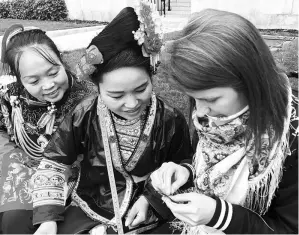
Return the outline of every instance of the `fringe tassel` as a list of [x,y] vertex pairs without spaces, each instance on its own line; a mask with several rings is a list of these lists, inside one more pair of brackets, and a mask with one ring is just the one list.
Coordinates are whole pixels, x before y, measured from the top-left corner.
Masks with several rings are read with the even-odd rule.
[[40,160],[40,158],[43,152],[43,150],[41,147],[31,140],[29,136],[28,136],[24,127],[24,120],[21,112],[21,108],[15,105],[12,109],[12,117],[14,130],[15,138],[16,143],[32,158],[36,160]]
[[[292,99],[296,105],[298,104],[298,100],[292,96],[291,90],[289,90],[289,102],[287,108],[287,117],[285,121],[283,133],[281,139],[276,143],[274,145],[269,155],[270,159],[273,159],[268,167],[264,173],[256,177],[252,180],[249,180],[249,187],[246,199],[243,206],[256,212],[261,215],[265,214],[270,206],[276,190],[281,180],[283,173],[283,167],[286,157],[290,154],[288,137],[289,129],[291,125],[291,121],[298,120],[296,113],[296,109],[292,105]],[[182,234],[194,235],[203,234],[210,234],[221,233],[221,231],[210,231],[212,228],[202,225],[192,227],[185,223],[177,219],[170,223],[170,224],[173,229],[180,230]],[[194,154],[193,161],[193,165],[197,170],[200,165],[199,157]],[[295,131],[295,135],[298,135],[299,131],[299,127]]]
[[283,168],[284,162],[287,156],[290,155],[288,135],[290,127],[291,120],[293,120],[296,115],[292,106],[292,100],[294,99],[290,88],[289,91],[289,100],[287,108],[287,117],[285,121],[283,134],[280,141],[274,144],[274,146],[269,156],[270,159],[273,159],[268,167],[264,173],[256,177],[252,180],[249,180],[249,187],[247,195],[244,206],[262,215],[266,213],[271,203],[274,196],[276,190],[282,177],[283,172]]

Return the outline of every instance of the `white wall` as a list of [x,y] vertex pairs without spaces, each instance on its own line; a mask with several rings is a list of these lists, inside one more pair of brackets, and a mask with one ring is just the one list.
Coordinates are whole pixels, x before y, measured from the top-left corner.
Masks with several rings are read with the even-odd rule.
[[134,0],[65,0],[69,13],[69,18],[72,19],[87,20],[108,21],[108,22],[112,20],[117,14],[120,10],[127,6],[133,6],[134,2]]
[[224,10],[233,12],[239,14],[248,19],[253,23],[259,28],[269,28],[276,29],[280,28],[289,29],[298,29],[298,16],[299,0],[191,0],[191,12],[197,12],[203,9],[208,8],[212,8],[220,10]]

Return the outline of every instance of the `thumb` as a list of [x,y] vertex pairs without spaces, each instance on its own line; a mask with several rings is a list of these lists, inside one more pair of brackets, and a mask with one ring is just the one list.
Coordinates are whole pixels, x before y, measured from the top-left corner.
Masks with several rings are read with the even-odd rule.
[[133,206],[131,210],[129,212],[125,222],[125,226],[128,227],[130,224],[131,226],[131,224],[135,218],[137,214],[137,211],[134,206]]
[[176,181],[172,183],[171,190],[171,194],[173,194],[182,186],[186,183],[184,179],[185,178],[179,177],[181,178],[176,179]]

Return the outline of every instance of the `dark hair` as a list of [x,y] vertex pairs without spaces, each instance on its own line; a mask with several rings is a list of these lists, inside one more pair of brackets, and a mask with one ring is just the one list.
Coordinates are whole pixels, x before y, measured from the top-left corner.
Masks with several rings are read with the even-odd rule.
[[103,74],[107,73],[120,68],[129,67],[139,68],[142,69],[151,77],[151,71],[150,58],[148,57],[144,57],[141,50],[141,47],[137,45],[138,44],[134,42],[134,44],[123,50],[119,53],[117,54],[104,64],[104,66],[97,72],[93,74],[92,79],[96,84],[101,83]]
[[280,138],[283,132],[284,126],[284,121],[287,116],[287,109],[289,84],[286,78],[277,67],[269,49],[254,25],[244,18],[236,14],[229,12],[207,9],[193,15],[184,30],[181,38],[173,42],[170,49],[169,60],[167,66],[167,71],[172,79],[182,88],[186,90],[203,90],[218,87],[230,87],[244,94],[248,100],[250,111],[250,116],[248,122],[248,134],[254,134],[255,138],[255,150],[259,154],[261,143],[261,135],[266,132],[273,134],[272,139],[272,143]]
[[141,46],[140,47],[134,37],[133,31],[137,31],[140,25],[137,15],[132,7],[127,7],[122,10],[119,13],[97,36],[93,38],[89,46],[93,45],[96,46],[103,56],[104,62],[96,65],[96,70],[91,76],[92,80],[97,84],[101,82],[102,76],[105,73],[113,71],[113,70],[125,67],[135,67],[143,69],[151,76],[150,57],[143,57]]
[[118,54],[125,49],[133,46],[137,45],[137,42],[134,38],[133,31],[137,31],[139,27],[140,23],[136,14],[132,7],[126,7],[120,11],[118,15],[105,27],[97,36],[93,38],[89,46],[93,45],[96,46],[103,56],[104,62],[103,64],[96,64],[97,71],[101,71],[106,64],[110,59]]
[[45,33],[45,32],[39,29],[31,29],[33,30],[28,30],[20,32],[13,36],[11,38],[8,42],[5,51],[4,62],[8,64],[9,68],[9,73],[16,76],[18,81],[20,82],[19,61],[22,54],[27,48],[31,48],[39,54],[46,60],[50,63],[54,65],[58,65],[52,57],[45,48],[41,47],[41,45],[47,46],[51,50],[52,50],[62,64],[63,64],[59,51],[54,43]]

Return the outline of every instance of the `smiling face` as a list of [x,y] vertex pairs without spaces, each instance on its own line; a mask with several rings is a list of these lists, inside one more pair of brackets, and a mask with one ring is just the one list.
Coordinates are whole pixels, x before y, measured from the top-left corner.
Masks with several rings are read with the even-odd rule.
[[99,85],[101,98],[108,108],[114,113],[128,120],[131,120],[139,117],[143,111],[150,102],[152,91],[152,84],[149,75],[143,70],[139,68],[129,67],[125,67],[103,74],[102,81]]
[[215,88],[205,90],[195,91],[188,91],[185,93],[195,99],[196,103],[196,116],[201,117],[207,115],[215,117],[227,117],[231,115],[235,114],[244,108],[248,103],[246,98],[243,93],[236,92],[233,88],[227,87],[221,87]]
[[19,61],[19,65],[20,79],[23,85],[28,92],[34,97],[40,101],[57,102],[63,98],[63,96],[68,88],[68,77],[66,71],[64,67],[57,56],[46,46],[38,46],[44,51],[55,61],[56,65],[53,64],[48,61],[40,54],[35,50],[31,48],[27,48],[22,54]]

